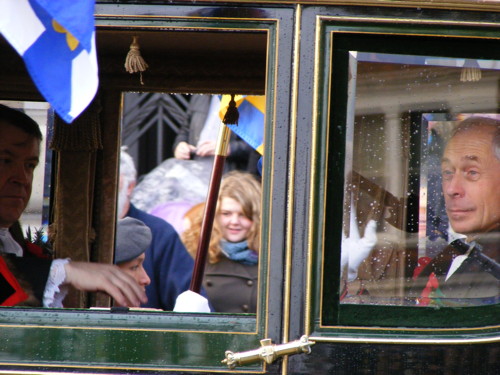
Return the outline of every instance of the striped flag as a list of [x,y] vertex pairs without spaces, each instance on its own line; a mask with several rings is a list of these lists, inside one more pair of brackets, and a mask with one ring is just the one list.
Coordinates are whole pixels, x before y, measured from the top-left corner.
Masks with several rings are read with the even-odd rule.
[[[243,96],[239,95],[234,97],[239,113],[238,125],[227,125],[230,129],[262,155],[263,154],[265,107],[265,96]],[[219,117],[223,119],[230,101],[231,97],[230,95],[222,95]]]
[[51,105],[59,116],[70,124],[88,106],[95,96],[98,86],[98,70],[95,43],[94,10],[94,0],[0,0],[0,32],[23,59],[30,75],[41,94]]

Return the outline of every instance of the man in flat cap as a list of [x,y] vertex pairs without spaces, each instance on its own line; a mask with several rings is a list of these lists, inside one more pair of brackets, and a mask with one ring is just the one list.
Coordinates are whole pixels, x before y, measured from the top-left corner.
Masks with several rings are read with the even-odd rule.
[[118,221],[116,235],[115,258],[114,263],[124,271],[134,278],[145,291],[145,287],[151,283],[151,280],[143,266],[145,258],[145,252],[151,242],[152,238],[151,229],[139,220],[130,217],[126,217]]

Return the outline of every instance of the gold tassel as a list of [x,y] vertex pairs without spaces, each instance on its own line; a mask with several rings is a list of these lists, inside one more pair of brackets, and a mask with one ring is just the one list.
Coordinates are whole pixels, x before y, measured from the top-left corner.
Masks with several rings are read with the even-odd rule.
[[148,68],[148,64],[144,60],[140,52],[140,47],[138,41],[138,37],[134,36],[131,44],[130,49],[126,57],[125,66],[126,71],[130,73],[135,73],[139,72],[140,76],[140,81],[141,85],[145,85],[142,78],[142,72]]
[[482,74],[481,70],[477,61],[472,59],[466,59],[463,67],[461,73],[460,81],[463,82],[475,82],[480,80],[482,76]]

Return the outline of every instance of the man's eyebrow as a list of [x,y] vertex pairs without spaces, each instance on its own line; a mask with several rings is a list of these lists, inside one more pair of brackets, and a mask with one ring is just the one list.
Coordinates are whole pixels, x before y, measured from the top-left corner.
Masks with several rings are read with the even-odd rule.
[[[17,156],[16,155],[16,153],[8,149],[0,149],[0,155],[5,155],[13,157]],[[37,161],[35,162],[39,163],[39,156],[32,156],[30,157],[29,157],[25,160],[33,161]]]
[[[479,162],[480,160],[480,158],[478,156],[474,155],[465,155],[460,158],[461,161],[470,161]],[[441,160],[441,163],[451,163],[450,159],[445,157],[444,156]]]
[[479,162],[479,160],[480,160],[478,156],[474,155],[465,155],[460,159],[466,161]]

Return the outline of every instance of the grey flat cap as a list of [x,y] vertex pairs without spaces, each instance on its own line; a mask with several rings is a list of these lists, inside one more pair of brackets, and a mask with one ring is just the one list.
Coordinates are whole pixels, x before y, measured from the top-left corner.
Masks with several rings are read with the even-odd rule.
[[115,258],[115,264],[126,262],[134,259],[144,253],[151,243],[152,238],[151,229],[141,221],[130,217],[125,217],[125,218],[118,220],[116,235]]

